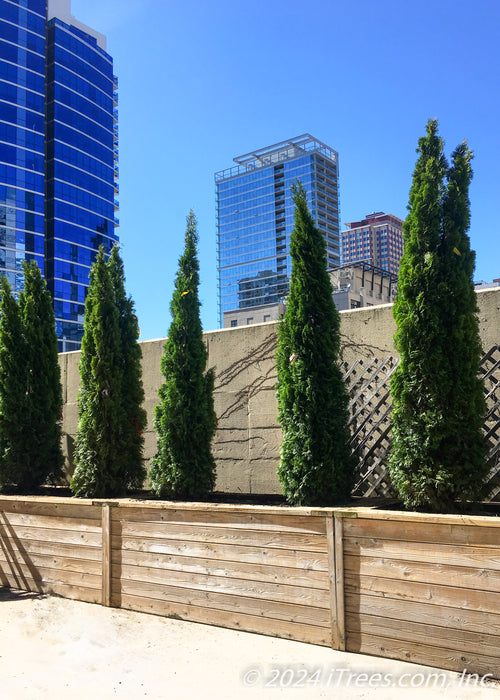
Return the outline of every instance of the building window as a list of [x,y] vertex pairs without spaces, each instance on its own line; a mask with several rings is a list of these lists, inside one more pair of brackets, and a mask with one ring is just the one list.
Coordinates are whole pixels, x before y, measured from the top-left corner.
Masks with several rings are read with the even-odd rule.
[[231,327],[236,327],[237,325],[237,320],[231,320]]
[[253,323],[253,317],[247,317],[246,321],[247,325],[249,325]]
[[266,314],[265,316],[264,314],[263,321],[265,322],[270,321],[270,314]]
[[351,300],[350,304],[350,308],[353,309],[360,308],[361,306],[361,302],[356,300]]

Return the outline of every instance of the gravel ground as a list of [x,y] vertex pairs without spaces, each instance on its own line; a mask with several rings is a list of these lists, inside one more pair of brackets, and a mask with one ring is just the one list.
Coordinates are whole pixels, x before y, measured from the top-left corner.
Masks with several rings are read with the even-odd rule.
[[109,698],[171,700],[200,697],[207,699],[281,697],[302,699],[329,698],[374,698],[392,700],[399,698],[490,699],[498,698],[499,684],[483,681],[484,685],[455,673],[367,656],[338,652],[317,646],[83,603],[60,598],[17,593],[0,588],[0,700],[86,699],[105,700]]

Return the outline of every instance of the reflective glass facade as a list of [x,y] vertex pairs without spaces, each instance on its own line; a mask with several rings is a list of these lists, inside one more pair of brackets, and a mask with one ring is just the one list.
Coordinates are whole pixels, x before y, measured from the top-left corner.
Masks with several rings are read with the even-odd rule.
[[55,17],[49,21],[47,29],[46,100],[46,212],[45,228],[47,257],[46,276],[48,286],[54,299],[57,329],[61,350],[78,349],[83,331],[84,304],[89,278],[89,270],[100,244],[108,254],[116,240],[114,216],[115,176],[114,152],[116,147],[114,105],[115,85],[112,60],[98,44],[95,38]]
[[306,190],[310,210],[316,224],[324,235],[327,247],[328,267],[338,265],[340,260],[339,246],[338,161],[337,153],[307,134],[235,159],[237,166],[216,174],[218,282],[219,324],[224,327],[224,314],[239,309],[278,304],[287,295],[291,268],[289,252],[290,236],[293,227],[294,211],[290,187],[298,178]]
[[101,243],[108,253],[117,239],[115,232],[117,158],[117,89],[112,60],[103,47],[103,37],[75,20],[70,13],[69,0],[17,0],[0,0],[0,239],[0,262],[17,292],[22,288],[21,259],[36,258],[53,297],[60,351],[79,349],[83,330],[83,314],[90,267]]
[[44,139],[45,87],[45,0],[30,0],[26,2],[12,2],[0,0],[0,271],[7,276],[14,291],[19,292],[23,288],[22,259],[35,259],[44,272]]

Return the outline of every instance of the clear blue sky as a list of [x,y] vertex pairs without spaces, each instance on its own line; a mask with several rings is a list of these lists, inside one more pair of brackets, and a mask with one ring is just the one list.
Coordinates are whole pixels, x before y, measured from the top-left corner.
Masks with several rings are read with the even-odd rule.
[[405,218],[418,138],[425,133],[427,118],[438,118],[447,156],[465,138],[474,152],[474,178],[471,188],[471,246],[477,251],[475,279],[491,280],[500,276],[499,210],[500,198],[500,2],[496,0],[377,0],[212,0],[71,0],[74,17],[105,34],[119,80],[120,194],[119,231],[129,294],[134,298],[143,340],[166,336],[170,321],[170,302],[178,259],[182,251],[186,217],[191,207],[199,220],[202,318],[204,330],[217,328],[214,172],[231,166],[234,157],[307,131],[339,152],[341,222],[354,221],[373,211],[386,211]]

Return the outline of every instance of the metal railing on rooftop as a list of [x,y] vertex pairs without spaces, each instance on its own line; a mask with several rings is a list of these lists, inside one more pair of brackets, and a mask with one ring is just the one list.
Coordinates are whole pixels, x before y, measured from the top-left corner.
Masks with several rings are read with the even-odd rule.
[[337,153],[325,144],[317,140],[309,134],[303,135],[244,155],[234,159],[237,165],[215,173],[215,182],[253,171],[260,168],[278,164],[298,157],[306,153],[313,152],[318,152],[336,164],[337,160]]

